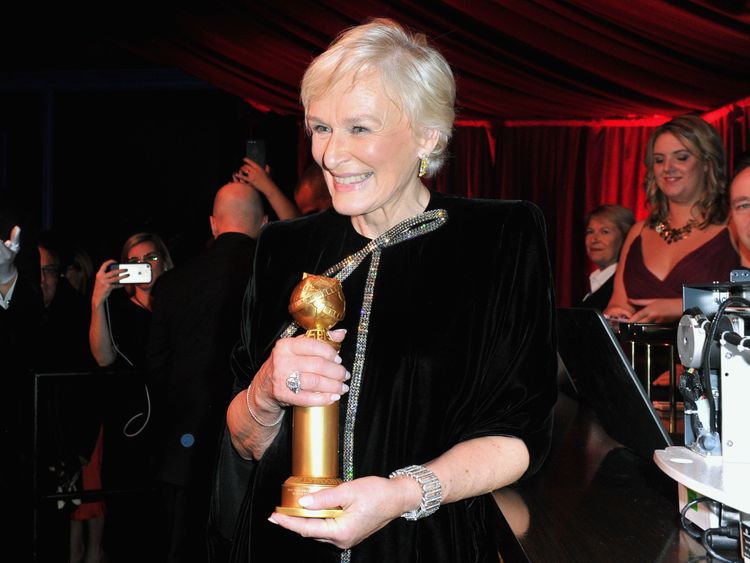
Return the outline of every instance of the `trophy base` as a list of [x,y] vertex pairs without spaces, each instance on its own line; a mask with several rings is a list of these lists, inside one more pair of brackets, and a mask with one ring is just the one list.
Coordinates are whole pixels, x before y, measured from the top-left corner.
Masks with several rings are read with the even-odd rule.
[[312,518],[335,518],[344,511],[340,508],[325,509],[317,510],[305,509],[298,504],[298,499],[307,494],[313,493],[339,485],[342,481],[337,478],[324,478],[297,476],[291,476],[282,484],[281,505],[276,507],[276,511],[282,514],[292,516]]

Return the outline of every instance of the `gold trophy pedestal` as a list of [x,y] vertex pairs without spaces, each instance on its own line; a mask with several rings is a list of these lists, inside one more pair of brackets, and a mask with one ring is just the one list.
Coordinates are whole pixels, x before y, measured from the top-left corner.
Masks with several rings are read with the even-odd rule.
[[[312,510],[301,507],[298,501],[302,496],[337,486],[343,482],[339,477],[338,448],[338,432],[339,404],[337,400],[332,405],[312,407],[295,406],[293,410],[292,455],[292,475],[282,484],[281,505],[276,507],[276,512],[292,516],[314,518],[334,518],[344,511],[340,508]],[[340,283],[337,279],[305,274],[293,292],[290,302],[289,311],[301,327],[308,329],[305,336],[326,342],[338,350],[339,346],[328,337],[328,329],[344,318],[345,303]]]
[[309,477],[298,477],[292,476],[287,479],[282,486],[281,501],[282,506],[276,506],[276,511],[282,514],[292,516],[314,518],[334,518],[341,514],[343,510],[339,508],[332,509],[312,510],[299,507],[298,502],[299,498],[309,493],[314,493],[324,489],[334,487],[341,483],[341,480],[337,478],[332,479]]
[[292,475],[282,484],[281,505],[276,507],[276,511],[285,515],[315,518],[334,518],[343,511],[339,508],[316,510],[305,509],[299,505],[298,499],[306,494],[337,486],[343,481],[338,476],[338,441],[330,439],[331,435],[337,436],[338,428],[338,402],[327,406],[313,407],[293,407],[292,459]]

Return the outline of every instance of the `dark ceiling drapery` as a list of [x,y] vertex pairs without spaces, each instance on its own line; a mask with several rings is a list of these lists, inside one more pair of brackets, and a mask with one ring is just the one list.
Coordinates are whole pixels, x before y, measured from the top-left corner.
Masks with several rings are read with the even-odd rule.
[[575,0],[567,1],[537,0],[402,2],[327,0],[303,1],[234,0],[200,8],[180,7],[152,36],[128,41],[131,48],[179,67],[234,94],[281,113],[299,113],[298,86],[306,65],[342,30],[374,16],[390,17],[428,35],[454,67],[459,87],[459,99],[463,119],[516,120],[555,119],[611,119],[709,111],[747,96],[750,79],[750,17],[744,3],[730,0],[630,1]]
[[172,64],[252,103],[255,107],[281,114],[301,115],[297,89],[306,65],[343,29],[377,16],[390,17],[413,29],[423,31],[447,58],[456,73],[460,120],[451,149],[453,157],[435,185],[436,189],[480,197],[520,198],[533,200],[546,212],[560,304],[571,304],[584,293],[587,266],[583,250],[583,214],[600,203],[617,202],[634,209],[641,218],[645,213],[642,182],[644,146],[654,126],[672,116],[692,112],[706,113],[706,119],[717,126],[726,141],[730,156],[749,147],[750,19],[746,2],[739,0],[703,0],[610,2],[601,0],[527,0],[402,2],[325,0],[300,2],[288,1],[236,0],[199,8],[181,7],[152,33],[121,41],[130,48],[161,63]]

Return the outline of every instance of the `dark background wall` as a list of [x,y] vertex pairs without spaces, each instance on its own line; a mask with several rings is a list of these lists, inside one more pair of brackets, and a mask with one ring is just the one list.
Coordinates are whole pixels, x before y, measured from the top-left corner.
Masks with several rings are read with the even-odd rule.
[[165,238],[178,263],[199,250],[210,237],[208,220],[215,191],[229,180],[241,164],[247,137],[266,138],[273,179],[290,194],[298,175],[299,134],[296,118],[260,111],[247,102],[175,68],[148,60],[122,46],[120,39],[151,35],[156,28],[169,27],[174,7],[169,1],[152,7],[138,1],[105,16],[85,7],[4,6],[0,10],[0,238],[6,239],[14,223],[22,226],[22,243],[27,251],[43,231],[51,228],[59,237],[77,242],[90,252],[96,267],[106,258],[116,258],[126,237],[140,230],[155,230]]
[[290,193],[297,178],[297,120],[259,111],[242,100],[187,77],[181,77],[172,69],[130,69],[104,75],[89,70],[71,73],[70,81],[59,85],[57,74],[35,73],[33,84],[0,90],[0,237],[7,238],[11,224],[21,224],[24,244],[31,244],[45,228],[86,247],[97,265],[104,259],[118,257],[121,244],[129,235],[140,230],[154,230],[164,237],[178,262],[197,251],[210,236],[208,219],[215,190],[231,179],[232,173],[241,165],[246,137],[259,137],[267,140],[269,165],[279,186]]

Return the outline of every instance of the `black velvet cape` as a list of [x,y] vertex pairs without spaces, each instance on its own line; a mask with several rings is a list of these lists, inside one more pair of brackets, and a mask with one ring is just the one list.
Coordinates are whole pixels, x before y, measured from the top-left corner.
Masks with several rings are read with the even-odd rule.
[[[366,357],[355,429],[354,462],[355,478],[370,475],[384,476],[406,465],[426,463],[462,441],[485,436],[503,435],[521,438],[530,450],[531,462],[525,477],[537,470],[548,451],[551,429],[551,412],[556,399],[556,357],[553,290],[542,215],[532,203],[515,201],[473,200],[433,193],[428,209],[446,209],[449,221],[436,231],[384,249],[375,286]],[[250,297],[246,367],[237,374],[236,391],[242,391],[268,356],[277,338],[291,320],[287,310],[290,294],[304,272],[320,273],[370,242],[355,231],[349,218],[330,210],[318,215],[269,225],[260,236]],[[499,513],[491,494],[444,505],[434,515],[411,523],[400,517],[353,548],[352,561],[359,563],[498,561],[494,537]],[[291,416],[286,416],[276,439],[255,465],[235,535],[234,561],[338,562],[339,549],[305,538],[266,521],[280,500],[281,485],[291,471]],[[346,319],[336,327],[349,329],[340,353],[344,364],[351,371],[368,258],[343,283],[346,300]],[[346,409],[347,393],[341,398],[341,437]]]

